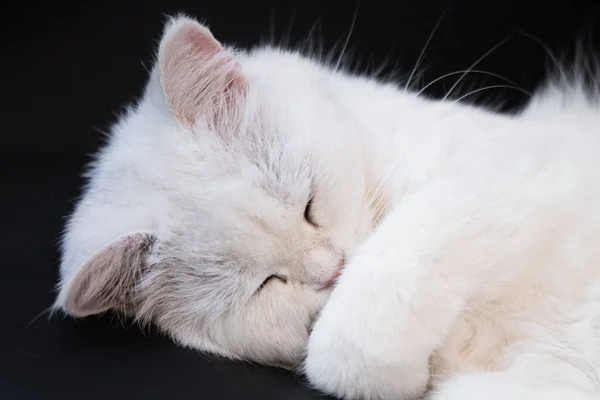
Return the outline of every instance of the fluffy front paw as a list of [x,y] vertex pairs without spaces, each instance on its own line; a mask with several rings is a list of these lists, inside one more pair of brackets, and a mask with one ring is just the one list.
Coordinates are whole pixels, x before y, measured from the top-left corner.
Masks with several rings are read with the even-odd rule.
[[393,341],[386,343],[379,340],[376,326],[354,326],[345,322],[356,318],[347,318],[348,314],[334,314],[333,308],[328,305],[316,323],[310,337],[304,367],[304,371],[311,385],[323,392],[345,399],[381,400],[386,399],[403,400],[416,399],[423,394],[429,379],[428,362],[428,355],[417,355],[401,351],[401,346]]

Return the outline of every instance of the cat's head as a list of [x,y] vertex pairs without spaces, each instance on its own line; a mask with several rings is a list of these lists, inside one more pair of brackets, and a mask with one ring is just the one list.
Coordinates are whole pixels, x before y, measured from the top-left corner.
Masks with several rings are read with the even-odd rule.
[[358,123],[339,95],[340,76],[296,54],[272,49],[259,49],[246,53],[222,47],[205,27],[183,16],[170,21],[161,40],[157,60],[142,100],[114,127],[112,137],[91,168],[89,184],[70,221],[65,234],[57,306],[75,317],[115,310],[152,322],[183,344],[233,358],[240,358],[291,367],[301,359],[313,319],[328,299],[333,280],[345,259],[373,226],[373,218],[367,192],[368,170]]

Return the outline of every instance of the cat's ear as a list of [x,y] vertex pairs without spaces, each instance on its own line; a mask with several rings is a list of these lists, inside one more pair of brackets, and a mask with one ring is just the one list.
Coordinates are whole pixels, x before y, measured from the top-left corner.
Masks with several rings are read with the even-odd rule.
[[77,273],[69,285],[64,306],[67,312],[73,316],[82,317],[103,312],[111,309],[129,313],[135,308],[137,300],[135,288],[145,270],[148,254],[154,242],[154,236],[146,233],[134,233],[118,239],[106,246],[91,257]]
[[232,52],[225,48],[216,40],[208,29],[190,18],[178,17],[170,21],[166,27],[159,49],[158,59],[160,78],[163,94],[172,113],[179,123],[188,128],[193,127],[198,121],[217,126],[222,122],[230,120],[239,107],[246,89],[247,82],[240,66]]

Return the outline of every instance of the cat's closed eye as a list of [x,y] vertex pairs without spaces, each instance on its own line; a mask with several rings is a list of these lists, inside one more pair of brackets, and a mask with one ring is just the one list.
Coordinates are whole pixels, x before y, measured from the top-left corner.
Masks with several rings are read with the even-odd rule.
[[310,224],[315,227],[319,227],[320,226],[316,223],[312,214],[312,209],[313,201],[314,197],[312,195],[307,203],[304,213],[304,219]]
[[261,284],[257,290],[257,292],[261,290],[268,284],[272,283],[276,281],[279,281],[285,284],[287,283],[287,279],[278,275],[274,274],[269,276],[261,283]]

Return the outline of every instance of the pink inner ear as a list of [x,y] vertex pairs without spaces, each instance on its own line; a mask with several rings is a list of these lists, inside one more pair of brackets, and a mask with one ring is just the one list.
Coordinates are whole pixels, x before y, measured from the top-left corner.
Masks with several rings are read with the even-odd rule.
[[112,309],[128,312],[134,307],[135,297],[133,290],[143,271],[147,254],[154,241],[154,236],[144,233],[134,233],[113,242],[97,253],[81,268],[70,284],[65,305],[66,310],[72,315],[80,317],[103,312]]
[[184,46],[188,44],[192,46],[195,51],[199,53],[203,53],[207,55],[214,54],[222,50],[222,46],[214,38],[210,31],[196,24],[189,24],[181,27],[174,39],[178,39],[181,43]]
[[227,119],[226,112],[233,105],[232,97],[239,96],[245,87],[246,83],[240,66],[231,54],[224,49],[214,38],[209,30],[194,22],[186,20],[180,23],[176,23],[164,37],[159,56],[161,71],[161,80],[166,99],[175,117],[183,124],[188,127],[192,127],[198,118],[205,117],[209,119],[208,123],[215,123]]

